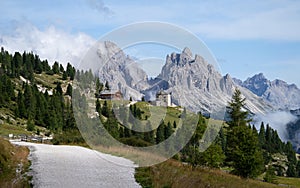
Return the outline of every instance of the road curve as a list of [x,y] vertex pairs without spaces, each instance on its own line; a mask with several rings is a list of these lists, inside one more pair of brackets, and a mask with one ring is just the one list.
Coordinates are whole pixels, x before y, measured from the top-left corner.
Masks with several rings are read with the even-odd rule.
[[[134,165],[132,161],[126,159],[105,154],[92,150],[83,147],[75,146],[37,144],[24,142],[12,142],[15,144],[28,146],[30,150],[30,159],[32,163],[30,172],[33,176],[33,181],[34,187],[48,188],[53,187],[57,188],[62,187],[64,188],[69,187],[106,187],[114,187],[123,187],[121,188],[130,187],[140,187],[134,178]],[[117,165],[122,164],[124,165]]]

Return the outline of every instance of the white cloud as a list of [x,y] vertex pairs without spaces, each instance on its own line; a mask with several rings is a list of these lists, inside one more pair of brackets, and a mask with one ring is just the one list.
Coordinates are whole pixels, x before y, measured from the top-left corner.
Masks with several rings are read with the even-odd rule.
[[0,34],[0,45],[12,53],[16,51],[22,52],[25,51],[29,52],[31,51],[39,55],[41,59],[48,59],[48,61],[51,65],[55,60],[65,65],[69,62],[76,66],[89,48],[95,41],[94,39],[87,35],[82,33],[72,34],[62,31],[58,29],[53,26],[51,26],[42,31],[36,27],[29,23],[24,23],[19,25],[9,34]]
[[255,123],[256,128],[259,129],[260,127],[261,122],[264,122],[265,126],[268,124],[274,129],[278,131],[279,136],[283,141],[287,141],[288,139],[287,127],[286,126],[288,123],[293,122],[298,119],[297,118],[297,117],[291,114],[290,112],[281,111],[279,112],[273,112],[263,115],[256,115],[253,119],[253,120]]

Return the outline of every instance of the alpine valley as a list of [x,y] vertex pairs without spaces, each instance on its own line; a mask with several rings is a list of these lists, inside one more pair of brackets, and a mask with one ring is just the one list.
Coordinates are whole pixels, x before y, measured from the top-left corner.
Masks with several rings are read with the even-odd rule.
[[[235,89],[238,88],[246,99],[246,107],[253,118],[257,115],[262,116],[280,111],[290,113],[290,110],[295,111],[300,108],[300,89],[294,84],[289,85],[284,81],[277,79],[273,81],[268,80],[262,72],[244,81],[232,77],[228,74],[223,76],[199,54],[194,55],[188,47],[184,48],[181,53],[173,53],[166,55],[166,59],[160,73],[157,77],[149,79],[146,73],[133,58],[126,54],[115,44],[109,41],[97,43],[88,53],[83,61],[84,68],[93,68],[93,70],[99,77],[102,82],[108,82],[112,89],[121,91],[125,99],[141,100],[143,98],[148,101],[155,100],[156,92],[163,91],[171,94],[171,98],[173,105],[182,106],[194,112],[200,112],[215,119],[226,119],[225,115],[226,107]],[[297,150],[299,144],[295,130],[298,126],[293,126],[295,129],[287,129],[290,133],[283,139],[292,140]],[[292,124],[295,122],[283,121],[281,126],[285,129],[287,123]],[[93,62],[92,66],[89,62]]]

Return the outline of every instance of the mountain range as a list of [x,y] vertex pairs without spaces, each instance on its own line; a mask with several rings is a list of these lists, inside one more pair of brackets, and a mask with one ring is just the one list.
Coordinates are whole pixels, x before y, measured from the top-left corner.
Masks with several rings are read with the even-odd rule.
[[218,118],[224,116],[225,107],[230,100],[235,88],[238,88],[246,98],[246,109],[255,114],[259,113],[263,114],[270,111],[283,110],[291,110],[300,108],[300,91],[294,83],[290,85],[281,80],[270,81],[261,73],[253,76],[244,81],[234,78],[227,74],[223,76],[199,54],[193,55],[190,49],[186,47],[181,53],[172,53],[167,55],[165,63],[159,75],[153,79],[149,79],[145,71],[129,56],[124,53],[117,45],[112,42],[107,41],[105,42],[100,42],[88,53],[89,61],[95,62],[100,64],[97,68],[97,73],[101,81],[106,82],[107,80],[112,89],[119,90],[123,93],[124,98],[128,99],[131,97],[135,100],[139,100],[144,96],[146,100],[153,100],[156,94],[160,89],[172,94],[172,102],[176,105],[183,106],[193,111],[211,114],[218,116]]
[[284,81],[277,79],[276,79],[272,81],[268,80],[263,74],[264,73],[259,73],[250,78],[249,78],[243,82],[241,80],[235,79],[234,78],[235,83],[245,88],[246,88],[255,94],[271,104],[275,109],[286,110],[291,110],[299,109],[300,107],[300,89],[294,84],[288,84]]

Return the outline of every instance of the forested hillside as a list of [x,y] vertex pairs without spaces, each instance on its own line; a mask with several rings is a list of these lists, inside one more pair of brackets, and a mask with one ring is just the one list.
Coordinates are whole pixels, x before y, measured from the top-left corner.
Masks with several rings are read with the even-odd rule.
[[[75,69],[69,62],[65,68],[56,61],[51,67],[46,60],[40,60],[39,56],[32,53],[25,52],[22,54],[18,53],[10,54],[1,47],[0,60],[0,77],[1,81],[0,86],[1,93],[0,98],[0,104],[2,124],[13,124],[19,128],[25,128],[33,133],[38,134],[42,133],[48,135],[54,133],[58,135],[69,132],[77,131],[72,111],[72,105],[71,101],[72,91],[72,81],[75,75]],[[78,133],[78,142],[83,142],[83,141]]]
[[[55,61],[51,67],[46,60],[41,60],[38,55],[26,52],[10,54],[1,47],[0,60],[0,130],[7,129],[4,136],[11,132],[33,135],[54,135],[53,144],[86,144],[76,125],[73,109],[73,105],[87,114],[81,121],[91,118],[87,109],[91,107],[88,103],[94,103],[93,113],[97,114],[104,127],[114,138],[127,145],[143,147],[158,144],[169,138],[173,134],[178,134],[190,126],[188,120],[180,126],[179,119],[186,116],[187,110],[182,107],[167,107],[166,116],[160,122],[156,129],[152,129],[153,125],[147,120],[150,116],[149,108],[150,104],[142,99],[134,103],[130,100],[126,101],[129,108],[122,106],[114,108],[111,100],[105,100],[97,98],[103,90],[109,90],[109,83],[101,83],[91,71],[76,70],[69,62],[66,67]],[[300,177],[300,163],[297,158],[290,142],[285,143],[281,141],[276,130],[262,123],[259,131],[249,123],[248,113],[242,110],[246,99],[242,99],[240,91],[236,90],[231,101],[229,101],[227,110],[229,121],[222,123],[222,127],[217,137],[207,150],[200,152],[199,143],[207,127],[209,122],[216,123],[218,121],[212,121],[200,114],[194,114],[197,123],[196,130],[187,144],[180,152],[172,157],[177,160],[189,164],[193,168],[205,167],[221,169],[245,178],[255,178],[260,176],[269,182],[276,182],[276,176]],[[92,85],[92,90],[93,100],[87,101],[85,93],[72,88],[73,80],[78,80],[82,82],[83,91]],[[139,126],[152,131],[141,132],[133,130]],[[120,113],[124,115],[121,123],[115,115]],[[72,96],[77,96],[76,104],[72,104]],[[145,124],[139,124],[135,119],[144,120]],[[174,147],[170,145],[165,147]]]

